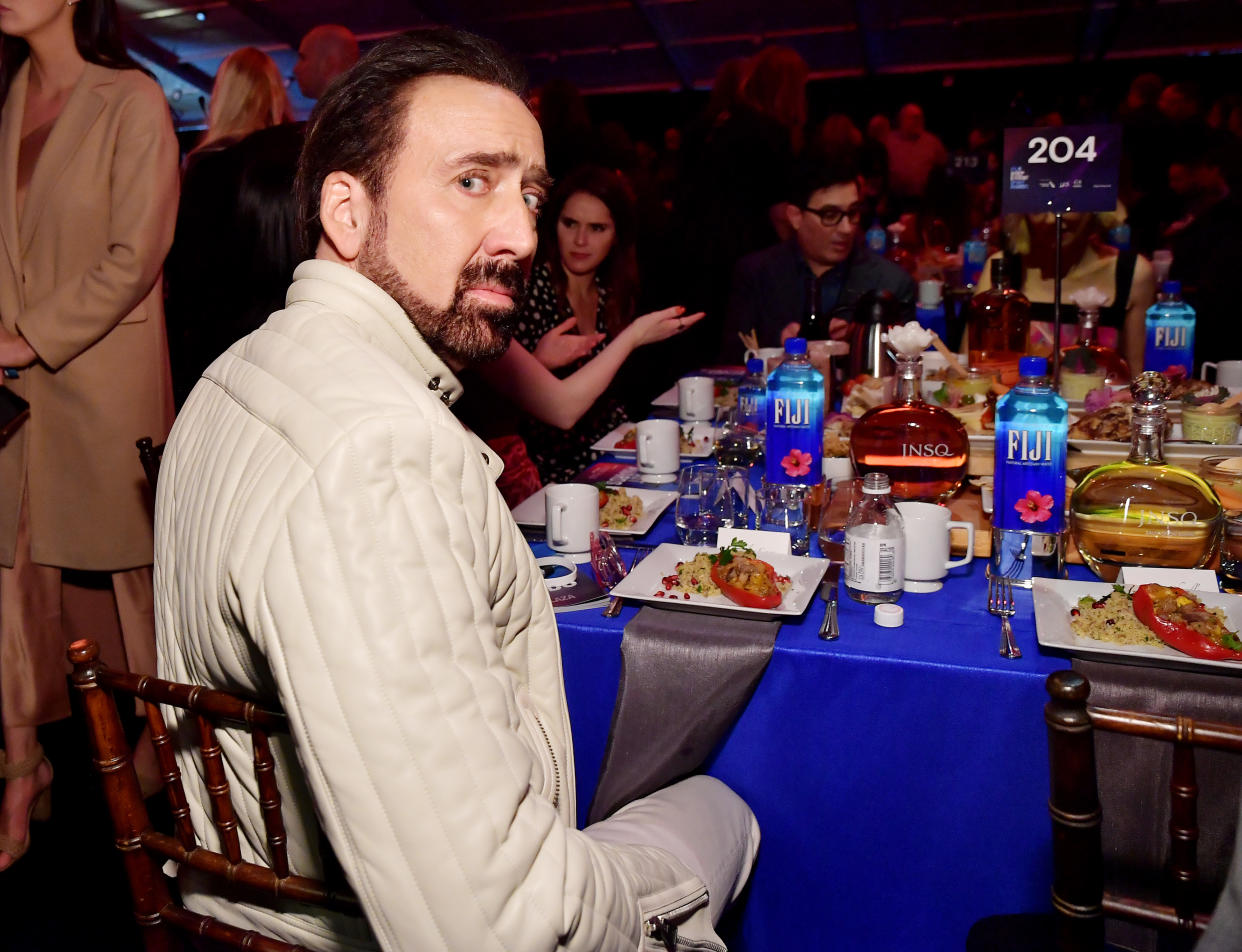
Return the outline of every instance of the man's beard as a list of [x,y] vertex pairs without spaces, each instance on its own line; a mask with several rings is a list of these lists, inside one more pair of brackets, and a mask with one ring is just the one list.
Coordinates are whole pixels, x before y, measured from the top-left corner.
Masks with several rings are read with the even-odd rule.
[[[491,259],[470,261],[460,273],[451,303],[447,308],[438,308],[419,297],[388,258],[385,248],[385,223],[381,221],[371,228],[357,262],[359,272],[391,296],[403,309],[411,322],[434,352],[451,363],[463,366],[495,360],[504,354],[510,342],[526,289],[526,277],[518,264]],[[503,289],[513,295],[513,303],[506,307],[494,307],[467,296],[468,290],[481,285]]]

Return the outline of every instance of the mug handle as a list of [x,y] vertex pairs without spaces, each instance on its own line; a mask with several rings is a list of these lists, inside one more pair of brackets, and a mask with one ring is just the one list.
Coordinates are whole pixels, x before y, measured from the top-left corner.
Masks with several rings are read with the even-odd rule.
[[[651,461],[649,457],[649,448],[652,438],[650,433],[644,432],[637,435],[635,450],[636,460],[637,465],[640,472],[649,472],[652,468]],[[648,453],[644,453],[644,449],[648,449]]]
[[750,359],[759,357],[760,355],[754,350],[750,348],[746,348],[744,352],[744,357],[743,364],[747,363]]
[[1205,381],[1208,379],[1207,370],[1210,366],[1213,369],[1214,373],[1213,379],[1215,379],[1216,374],[1215,372],[1218,372],[1218,364],[1214,362],[1206,362],[1206,361],[1201,364],[1200,379]]
[[949,532],[954,528],[964,529],[967,533],[967,543],[965,556],[957,560],[951,560],[946,563],[946,569],[965,565],[973,561],[973,551],[975,539],[975,525],[968,521],[949,521],[947,525]]
[[550,507],[547,522],[547,538],[549,546],[566,545],[567,539],[563,530],[563,516],[567,507],[562,503],[553,503]]

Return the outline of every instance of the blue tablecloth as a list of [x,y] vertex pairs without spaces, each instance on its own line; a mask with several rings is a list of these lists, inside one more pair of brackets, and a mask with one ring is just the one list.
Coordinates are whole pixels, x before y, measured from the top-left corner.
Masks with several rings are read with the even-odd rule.
[[[1041,652],[1037,645],[1030,592],[1018,591],[1014,629],[1024,657],[1010,662],[998,656],[999,621],[986,612],[985,562],[952,571],[941,593],[902,596],[905,626],[889,630],[872,624],[872,610],[841,595],[839,642],[822,642],[816,635],[825,608],[817,598],[802,620],[782,626],[767,671],[738,723],[705,768],[745,797],[757,816],[763,836],[759,859],[731,947],[756,952],[832,949],[886,952],[961,952],[970,923],[987,914],[1048,909],[1051,869],[1047,750],[1042,715],[1046,674],[1069,666],[1069,659]],[[559,618],[565,679],[574,733],[580,823],[584,821],[604,752],[619,674],[622,629],[638,608],[628,604],[617,619],[606,619],[596,610],[560,614]],[[675,541],[671,517],[667,513],[643,542]],[[710,616],[686,613],[687,624],[710,625]]]

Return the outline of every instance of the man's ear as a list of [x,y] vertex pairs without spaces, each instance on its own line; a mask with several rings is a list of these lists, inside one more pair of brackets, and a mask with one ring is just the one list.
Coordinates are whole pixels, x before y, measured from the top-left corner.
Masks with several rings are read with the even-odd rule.
[[802,209],[792,203],[787,202],[784,205],[785,214],[790,227],[795,233],[799,230],[802,223],[803,213]]
[[321,190],[320,209],[320,220],[323,232],[323,243],[331,255],[343,263],[352,264],[360,254],[364,244],[372,211],[370,197],[362,183],[354,176],[342,171],[334,171],[325,177]]

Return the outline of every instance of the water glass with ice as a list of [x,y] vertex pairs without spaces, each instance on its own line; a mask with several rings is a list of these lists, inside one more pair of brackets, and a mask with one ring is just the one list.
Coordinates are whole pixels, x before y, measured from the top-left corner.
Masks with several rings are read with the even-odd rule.
[[679,475],[675,520],[679,538],[683,544],[697,546],[715,546],[718,529],[735,527],[735,494],[730,481],[730,470],[710,464],[695,464],[683,468]]

